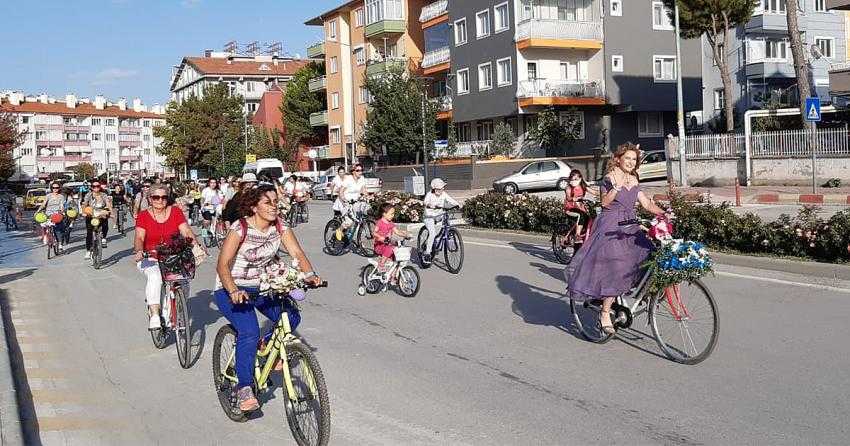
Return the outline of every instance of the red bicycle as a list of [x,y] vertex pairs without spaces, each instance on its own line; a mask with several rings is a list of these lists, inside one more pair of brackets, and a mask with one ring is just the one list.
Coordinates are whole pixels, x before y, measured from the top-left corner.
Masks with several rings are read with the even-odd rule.
[[586,205],[588,218],[583,224],[581,233],[579,234],[580,213],[566,211],[567,216],[573,221],[570,223],[557,225],[553,231],[551,239],[553,253],[558,261],[568,266],[576,253],[588,238],[597,212],[597,203],[591,200],[585,199],[580,199],[576,202]]

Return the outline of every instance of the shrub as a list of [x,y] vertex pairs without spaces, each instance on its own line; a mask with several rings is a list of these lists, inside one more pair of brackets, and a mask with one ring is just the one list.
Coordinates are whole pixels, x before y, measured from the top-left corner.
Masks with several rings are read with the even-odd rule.
[[470,199],[465,202],[463,208],[464,217],[474,225],[487,228],[518,230],[537,232],[550,232],[554,226],[566,222],[562,202],[553,198],[542,199],[528,194],[510,195],[491,192]]
[[372,198],[370,214],[373,218],[377,219],[381,218],[380,209],[384,203],[390,203],[396,207],[395,223],[417,223],[421,221],[423,215],[424,207],[423,201],[410,194],[392,191],[389,191],[378,194]]

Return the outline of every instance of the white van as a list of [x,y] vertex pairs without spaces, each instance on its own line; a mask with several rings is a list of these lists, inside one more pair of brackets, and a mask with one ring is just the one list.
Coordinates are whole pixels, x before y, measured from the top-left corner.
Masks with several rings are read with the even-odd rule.
[[265,175],[273,180],[277,180],[284,176],[284,167],[282,162],[276,159],[259,159],[255,162],[251,163],[246,163],[243,168],[243,173],[254,173],[259,178]]

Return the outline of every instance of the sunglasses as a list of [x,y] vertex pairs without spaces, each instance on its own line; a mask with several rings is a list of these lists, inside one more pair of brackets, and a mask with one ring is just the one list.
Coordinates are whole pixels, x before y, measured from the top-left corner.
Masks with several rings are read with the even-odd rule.
[[363,172],[363,170],[361,169],[358,169],[354,170],[354,172]]
[[59,187],[53,187],[50,189],[54,190],[58,190],[61,188]]
[[93,190],[95,188],[99,188],[102,186],[98,185],[92,185]]
[[152,200],[163,200],[167,199],[167,195],[151,195],[150,198]]
[[149,185],[146,185],[142,186],[142,188],[150,188],[150,186]]

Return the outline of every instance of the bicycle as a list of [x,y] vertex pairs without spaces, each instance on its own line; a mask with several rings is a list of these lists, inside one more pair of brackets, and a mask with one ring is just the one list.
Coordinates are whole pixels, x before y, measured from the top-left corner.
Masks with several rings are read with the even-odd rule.
[[567,216],[574,221],[570,224],[560,224],[555,227],[552,234],[551,241],[553,253],[559,263],[567,265],[571,262],[575,254],[587,240],[589,237],[595,217],[598,212],[597,203],[591,200],[583,199],[579,199],[577,202],[586,204],[588,211],[588,219],[581,235],[577,235],[580,214],[573,212],[567,211]]
[[[327,386],[317,359],[313,352],[291,329],[288,312],[284,311],[277,323],[271,331],[260,338],[258,351],[255,360],[253,387],[255,395],[270,389],[270,377],[278,362],[282,362],[282,388],[284,395],[284,407],[289,427],[298,445],[327,445],[330,433],[330,409]],[[246,422],[249,415],[239,409],[236,394],[238,381],[235,372],[235,354],[236,332],[233,326],[229,324],[220,328],[216,335],[213,348],[213,382],[221,407],[230,419],[237,422]],[[272,291],[275,297],[286,300],[294,308],[298,308],[296,301],[288,294],[279,294]],[[302,285],[302,289],[326,287],[327,281],[315,286]],[[315,438],[307,438],[311,433],[315,433]]]
[[378,259],[370,259],[369,264],[364,267],[361,274],[362,283],[358,289],[358,294],[362,295],[368,294],[375,294],[386,290],[393,279],[397,280],[397,291],[404,297],[414,297],[419,291],[421,284],[421,279],[419,273],[411,264],[411,248],[404,246],[404,241],[410,238],[397,240],[394,250],[395,261],[388,261],[385,265],[386,271],[380,272]]
[[[360,254],[366,257],[374,257],[374,234],[376,225],[375,221],[364,212],[359,212],[356,205],[360,203],[361,208],[369,205],[364,201],[350,201],[347,212],[342,216],[335,216],[326,224],[324,232],[324,240],[327,251],[330,255],[337,256],[342,255],[349,247],[354,246]],[[337,238],[337,230],[342,230],[342,238]]]
[[95,270],[102,268],[102,254],[103,246],[102,248],[103,236],[102,231],[100,228],[100,224],[108,224],[108,221],[101,221],[108,219],[108,216],[101,217],[91,217],[90,223],[93,228],[92,233],[91,258],[91,264]]
[[226,237],[226,230],[227,232],[226,224],[219,214],[216,218],[215,216],[216,224],[211,232],[210,227],[211,221],[205,219],[202,224],[202,236],[204,244],[207,248],[221,246],[221,245]]
[[425,270],[432,265],[434,258],[442,249],[446,266],[448,271],[453,274],[458,274],[463,266],[464,256],[464,245],[460,232],[450,224],[450,213],[458,208],[455,206],[446,209],[442,217],[442,224],[432,245],[431,254],[432,252],[431,260],[426,260],[425,255],[427,242],[429,234],[427,227],[423,226],[420,230],[417,237],[418,256],[420,263]]
[[116,222],[117,228],[122,237],[125,235],[126,209],[126,205],[120,204],[116,210],[117,214],[116,215]]
[[[649,266],[636,287],[628,292],[616,297],[611,309],[611,318],[615,331],[631,327],[636,317],[647,312],[647,322],[659,347],[669,359],[675,362],[691,365],[704,361],[712,352],[717,342],[719,323],[716,303],[707,286],[699,279],[691,283],[684,282],[653,295],[649,291],[649,283],[653,273],[653,267]],[[583,338],[594,343],[605,343],[616,334],[608,334],[601,329],[599,318],[602,308],[602,300],[596,299],[578,301],[570,297],[570,307],[574,321]],[[698,346],[694,339],[694,334],[710,330],[707,340]],[[622,226],[638,224],[638,220],[628,220],[618,223]],[[676,344],[674,339],[677,332],[681,338],[681,345]],[[708,314],[703,321],[702,310],[707,310]],[[668,319],[672,324],[667,326]]]
[[45,246],[47,250],[47,258],[48,260],[54,257],[58,257],[60,254],[59,242],[57,240],[54,233],[54,224],[48,221],[40,224],[42,231],[42,237],[44,241]]
[[[185,250],[178,254],[168,256],[158,262],[163,284],[160,299],[160,312],[161,328],[150,331],[154,346],[158,349],[165,348],[170,334],[174,333],[176,340],[175,344],[179,362],[182,368],[187,369],[191,366],[190,357],[191,339],[190,322],[188,311],[187,299],[184,293],[182,282],[192,280],[195,274],[195,260],[191,250]],[[142,255],[148,259],[151,253],[147,252]]]

